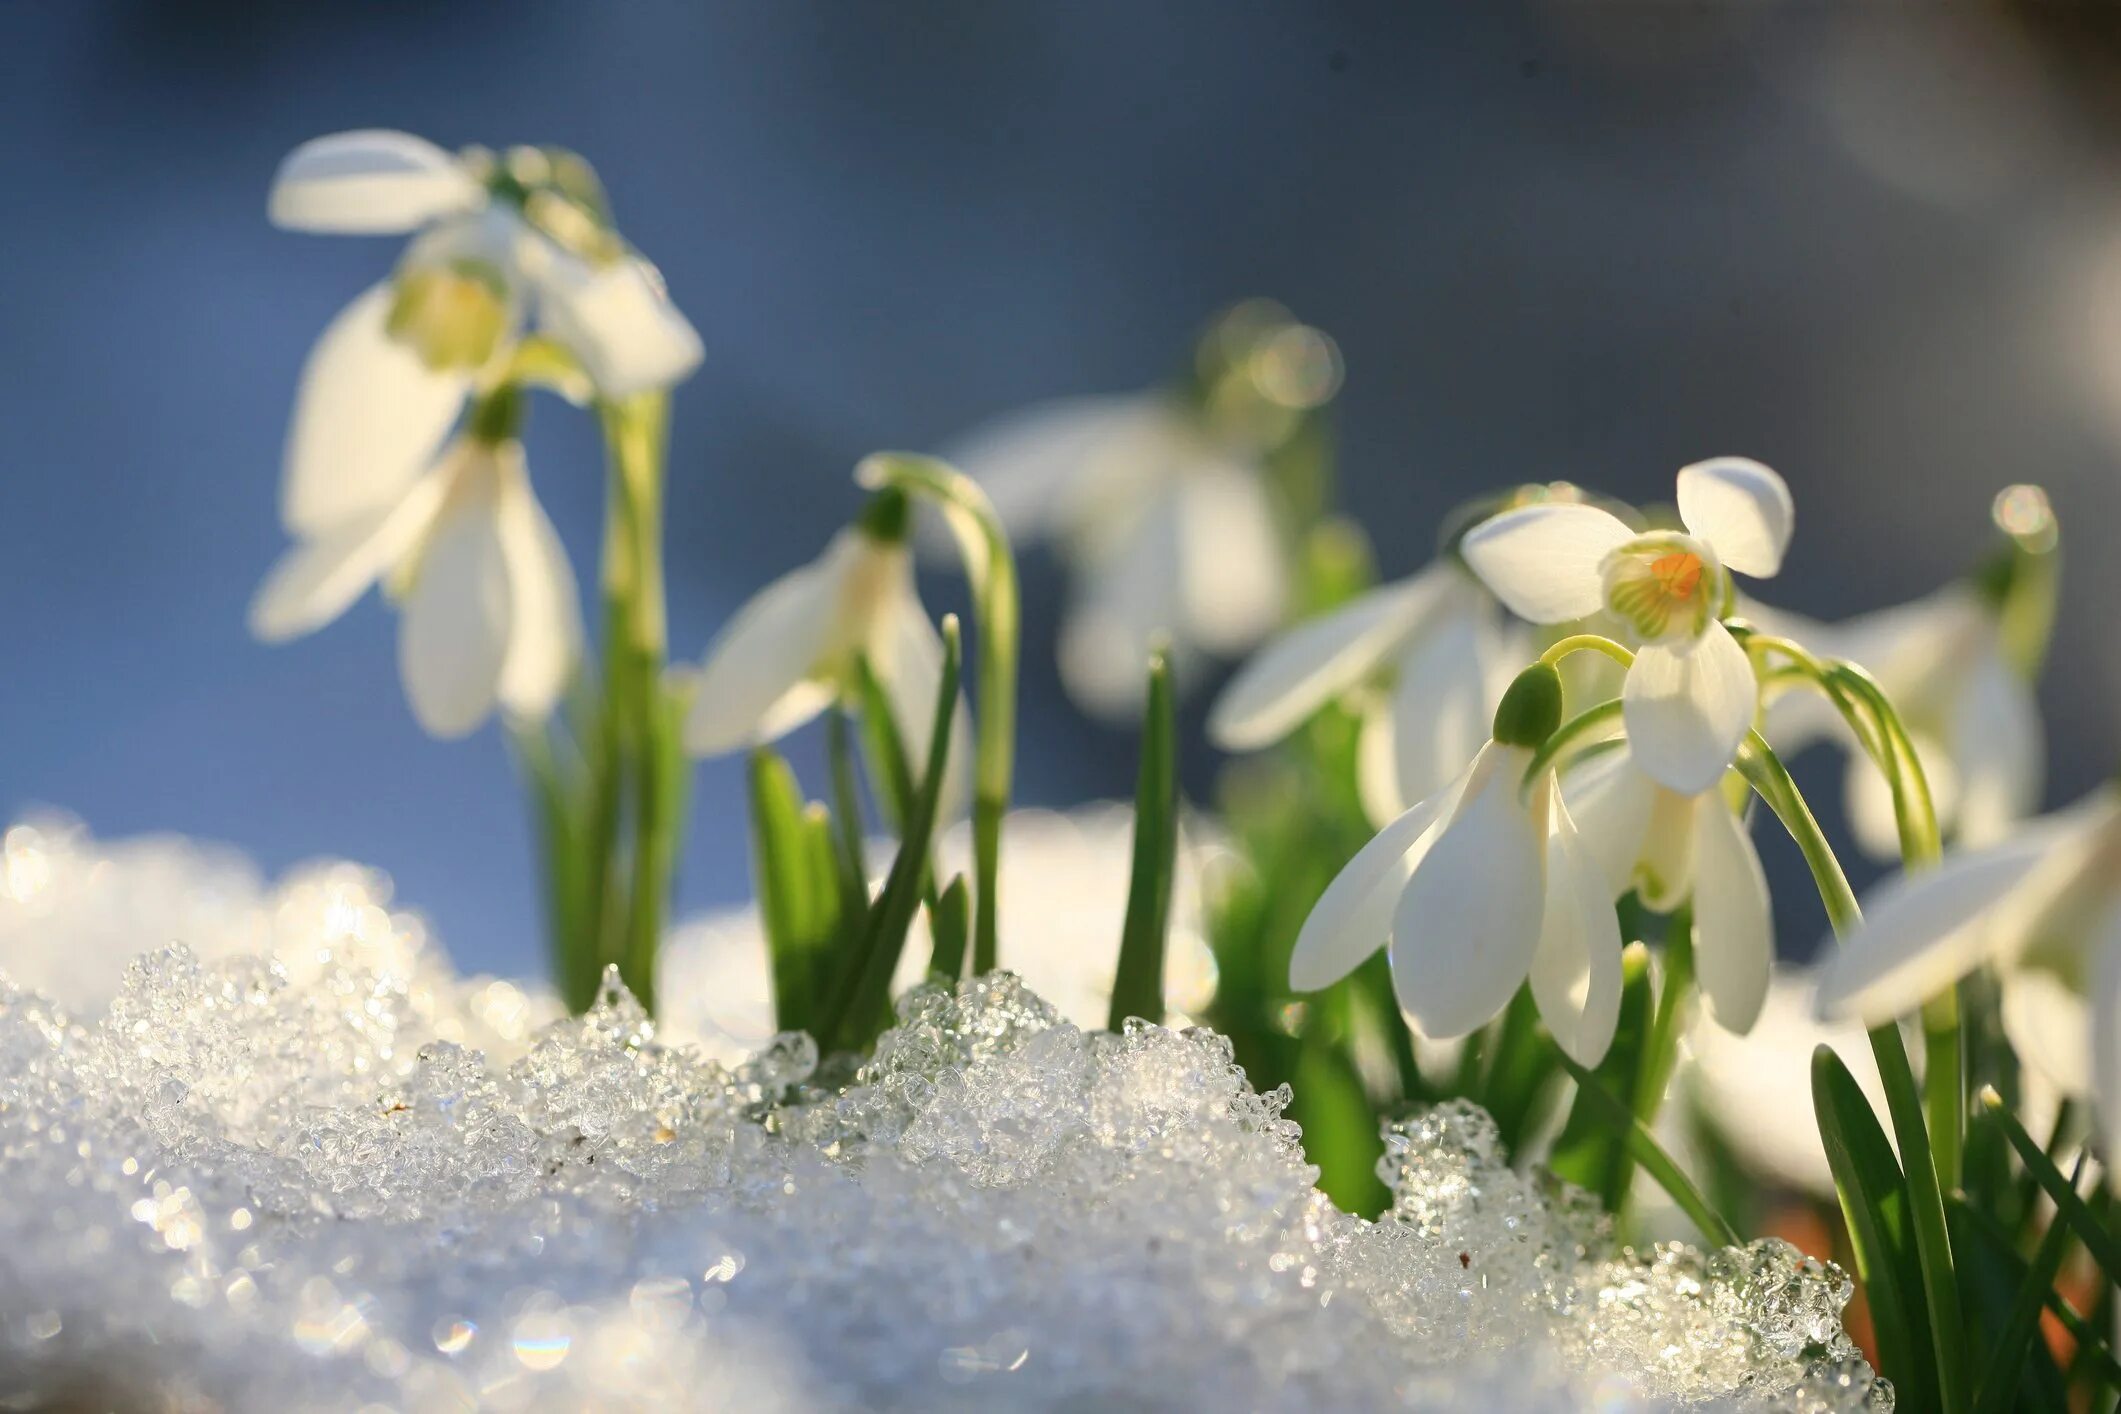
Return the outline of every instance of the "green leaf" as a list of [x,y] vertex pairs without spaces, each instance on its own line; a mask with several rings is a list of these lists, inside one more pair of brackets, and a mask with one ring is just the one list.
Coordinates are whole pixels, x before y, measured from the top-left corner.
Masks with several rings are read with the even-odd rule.
[[2121,1242],[2107,1229],[2047,1155],[2003,1105],[2000,1097],[1992,1090],[1985,1090],[1980,1097],[1984,1106],[2004,1125],[2006,1134],[2028,1170],[2055,1205],[2060,1219],[2070,1226],[2110,1281],[2121,1281]]
[[[1548,1162],[1556,1175],[1598,1195],[1609,1213],[1620,1211],[1633,1168],[1626,1130],[1615,1126],[1599,1095],[1633,1094],[1636,1075],[1655,1009],[1647,949],[1639,942],[1629,944],[1623,956],[1623,990],[1619,1019],[1614,1040],[1594,1073],[1598,1081],[1595,1091],[1581,1088]],[[1582,1068],[1563,1058],[1572,1074]],[[1633,1109],[1624,1106],[1632,1124]]]
[[[2038,1340],[2039,1319],[2068,1249],[2071,1234],[2067,1223],[2052,1221],[2028,1263],[2008,1244],[1995,1241],[1987,1230],[1965,1218],[1968,1205],[1960,1194],[1949,1211],[1961,1219],[1954,1227],[1955,1250],[1960,1253],[1964,1297],[1991,1332],[1989,1358],[1977,1387],[1976,1414],[2005,1414],[2023,1402],[2027,1360],[2040,1350],[2031,1370],[2031,1383],[2039,1388],[2038,1408],[2062,1409],[2067,1403],[2061,1375]],[[2085,1162],[2080,1154],[2072,1188]]]
[[860,957],[843,970],[825,1029],[829,1049],[856,1050],[866,1045],[889,1016],[889,988],[921,893],[945,775],[961,667],[961,635],[955,615],[943,619],[944,659],[924,775],[912,805],[905,831],[884,886],[870,912],[861,940]]
[[1131,877],[1107,1027],[1117,1033],[1130,1015],[1161,1024],[1165,1013],[1163,977],[1178,833],[1175,706],[1167,653],[1160,649],[1151,654],[1143,729],[1143,742],[1136,793]]
[[1738,1246],[1743,1239],[1710,1205],[1694,1183],[1634,1115],[1630,1107],[1608,1091],[1595,1074],[1556,1049],[1558,1062],[1576,1079],[1580,1091],[1576,1113],[1594,1112],[1618,1138],[1632,1158],[1674,1201],[1708,1241],[1720,1247]]
[[1346,1048],[1309,1031],[1299,1043],[1291,1083],[1294,1097],[1288,1114],[1303,1130],[1306,1157],[1320,1168],[1319,1187],[1346,1212],[1368,1215],[1380,1213],[1389,1201],[1389,1191],[1377,1176],[1376,1165],[1384,1150],[1379,1125]]
[[969,891],[966,879],[961,874],[954,877],[928,908],[933,949],[929,975],[954,986],[963,978],[969,931]]
[[815,1023],[823,963],[829,955],[839,912],[830,856],[820,861],[813,841],[821,831],[829,837],[830,825],[822,806],[806,811],[795,776],[785,760],[769,748],[760,747],[749,758],[750,829],[754,883],[771,964],[777,1028],[784,1030],[806,1030]]
[[1893,1379],[1907,1408],[1936,1408],[1937,1367],[1905,1182],[1895,1156],[1862,1091],[1842,1060],[1826,1045],[1814,1051],[1812,1070],[1813,1098],[1819,1129],[1850,1236],[1856,1271],[1868,1301],[1877,1338],[1881,1372]]
[[1514,1156],[1527,1135],[1548,1114],[1558,1097],[1563,1073],[1556,1062],[1556,1046],[1539,1023],[1536,1005],[1527,984],[1514,995],[1496,1032],[1485,1078],[1478,1098],[1495,1121],[1507,1152]]

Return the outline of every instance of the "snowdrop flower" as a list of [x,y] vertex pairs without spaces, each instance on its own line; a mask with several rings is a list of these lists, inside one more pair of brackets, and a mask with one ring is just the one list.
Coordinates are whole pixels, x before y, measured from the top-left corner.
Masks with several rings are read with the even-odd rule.
[[1605,609],[1626,624],[1643,644],[1626,676],[1622,697],[1628,738],[1640,767],[1671,790],[1695,795],[1716,785],[1754,719],[1758,684],[1747,654],[1721,622],[1734,596],[1727,570],[1763,578],[1777,573],[1791,533],[1794,509],[1784,481],[1768,467],[1743,458],[1720,458],[1685,467],[1678,475],[1677,502],[1686,531],[1639,533],[1609,512],[1587,505],[1552,501],[1507,511],[1470,531],[1462,551],[1473,569],[1510,610],[1535,623],[1565,623]]
[[[909,507],[903,492],[888,490],[876,494],[857,523],[839,532],[816,560],[776,579],[745,604],[712,642],[696,679],[685,742],[694,755],[709,756],[776,739],[807,722],[855,687],[855,658],[864,657],[890,702],[895,726],[916,772],[925,762],[944,653],[941,636],[919,599],[906,537]],[[952,733],[950,776],[955,781],[968,732],[962,703]],[[944,798],[955,801],[962,787],[946,782]]]
[[1156,640],[1166,638],[1182,681],[1206,655],[1240,654],[1281,622],[1289,594],[1289,540],[1266,462],[1338,388],[1339,359],[1330,339],[1257,301],[1227,315],[1204,340],[1199,374],[1185,391],[1062,399],[1019,411],[969,433],[947,458],[980,482],[1015,538],[1053,537],[1071,562],[1073,584],[1059,649],[1062,676],[1071,694],[1098,714],[1130,720],[1139,710],[1144,684],[1141,667]]
[[1455,558],[1444,558],[1408,579],[1377,587],[1324,616],[1296,625],[1248,660],[1222,692],[1209,716],[1208,731],[1218,745],[1231,752],[1258,749],[1285,737],[1329,702],[1347,696],[1389,670],[1395,675],[1390,693],[1372,695],[1363,704],[1358,771],[1363,803],[1373,822],[1381,824],[1450,784],[1488,739],[1485,728],[1514,670],[1527,656],[1490,595]]
[[1605,877],[1572,820],[1550,770],[1526,787],[1523,778],[1535,750],[1560,721],[1561,682],[1553,668],[1535,663],[1512,683],[1495,715],[1493,735],[1458,778],[1384,828],[1331,882],[1300,931],[1291,959],[1291,987],[1316,991],[1345,977],[1382,944],[1387,944],[1398,1002],[1425,1035],[1440,1040],[1468,1034],[1500,1012],[1528,977],[1541,1015],[1561,1047],[1583,1064],[1597,1064],[1613,1038],[1622,990],[1622,944]]
[[2105,1134],[2121,1138],[2121,797],[2105,789],[2061,812],[2030,822],[1998,844],[1949,853],[1938,867],[1890,880],[1866,902],[1864,918],[1821,971],[1818,1004],[1821,1017],[1877,1025],[1908,1012],[1981,965],[1994,965],[2004,977],[2003,1015],[2012,1041],[2027,1059],[2064,1093],[2097,1095]]
[[593,173],[572,154],[517,147],[502,160],[476,150],[457,156],[407,133],[367,129],[328,136],[300,145],[280,164],[268,209],[274,224],[304,232],[414,235],[394,275],[362,294],[327,327],[304,367],[287,447],[282,506],[286,527],[297,536],[319,536],[396,495],[430,462],[471,398],[501,383],[518,336],[533,316],[573,356],[600,394],[615,399],[680,380],[700,361],[699,337],[665,296],[654,271],[613,232]]
[[1725,1029],[1742,1035],[1752,1027],[1768,994],[1773,960],[1773,927],[1766,878],[1747,829],[1716,788],[1689,795],[1668,789],[1640,769],[1628,744],[1589,760],[1568,775],[1568,789],[1586,848],[1599,865],[1611,899],[1635,889],[1646,907],[1666,914],[1692,898],[1697,978],[1711,1015]]
[[399,669],[416,717],[426,730],[439,737],[462,736],[480,725],[497,705],[519,719],[536,720],[550,713],[567,684],[582,638],[575,580],[557,533],[531,490],[520,442],[468,435],[451,444],[434,463],[386,500],[333,522],[322,533],[300,539],[269,573],[250,607],[250,629],[262,641],[277,642],[306,634],[334,620],[378,580],[400,607]]

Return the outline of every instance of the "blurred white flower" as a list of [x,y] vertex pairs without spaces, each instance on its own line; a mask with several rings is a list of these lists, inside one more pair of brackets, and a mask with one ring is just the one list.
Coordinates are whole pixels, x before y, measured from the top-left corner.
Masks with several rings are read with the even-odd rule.
[[270,572],[250,606],[250,630],[263,641],[280,642],[332,622],[379,579],[400,607],[399,668],[415,715],[427,732],[443,737],[466,735],[499,706],[516,718],[536,720],[552,711],[566,685],[583,641],[576,587],[564,547],[531,490],[520,443],[466,436],[449,445],[435,463],[380,503],[344,516],[317,534],[301,537]]
[[1634,888],[1647,907],[1666,914],[1692,899],[1697,980],[1719,1025],[1741,1034],[1752,1028],[1767,994],[1773,961],[1773,926],[1766,878],[1747,828],[1716,788],[1689,796],[1664,787],[1639,768],[1628,745],[1589,760],[1568,775],[1567,787],[1587,849],[1598,862],[1614,899]]
[[1268,461],[1303,435],[1307,417],[1333,397],[1340,379],[1339,355],[1329,338],[1267,301],[1248,301],[1227,312],[1203,337],[1190,378],[1182,390],[1060,399],[1010,413],[972,431],[952,446],[947,457],[982,484],[1013,537],[1056,539],[1072,567],[1072,591],[1058,646],[1063,682],[1087,709],[1105,716],[1130,719],[1142,704],[1145,664],[1153,643],[1166,639],[1180,684],[1196,673],[1202,657],[1241,654],[1282,621],[1289,595],[1296,514],[1271,485]]
[[2121,1137],[2121,798],[2103,789],[2064,811],[2029,822],[1997,844],[1952,852],[1933,870],[1894,877],[1865,901],[1865,917],[1821,970],[1818,1004],[1822,1018],[1878,1025],[1912,1010],[1977,967],[1992,964],[2003,977],[2005,1022],[2020,1053],[2065,1094],[2092,1094],[2099,1104],[2103,1132]]
[[1745,458],[1721,458],[1690,465],[1678,473],[1677,501],[1686,532],[1639,533],[1611,513],[1579,503],[1548,502],[1506,511],[1469,531],[1462,545],[1466,561],[1509,609],[1536,624],[1576,621],[1602,609],[1622,620],[1642,643],[1622,688],[1624,718],[1635,759],[1654,779],[1676,791],[1694,795],[1715,786],[1753,722],[1758,697],[1756,677],[1745,652],[1721,621],[1734,599],[1727,570],[1768,578],[1778,571],[1794,522],[1789,490],[1775,471]]
[[[1131,807],[1101,802],[1065,812],[1018,810],[1007,816],[1001,866],[999,928],[1004,965],[1079,1027],[1098,1030],[1106,1024],[1128,887],[1133,827]],[[692,1040],[711,1056],[732,1062],[750,1057],[775,1031],[770,965],[757,909],[749,906],[689,920],[674,930],[659,958],[660,1032],[667,1040]],[[1215,867],[1222,846],[1188,827],[1178,850],[1165,969],[1165,992],[1173,1026],[1191,1024],[1205,1013],[1213,995],[1217,970],[1204,933],[1203,882]],[[922,981],[932,949],[923,910],[916,917],[893,984],[896,991]],[[970,869],[971,830],[961,825],[940,836],[937,853],[945,875]]]
[[1292,627],[1247,661],[1219,696],[1207,721],[1212,740],[1228,751],[1254,750],[1285,737],[1330,701],[1348,698],[1390,671],[1395,679],[1389,693],[1369,692],[1360,703],[1359,783],[1366,812],[1379,826],[1450,784],[1487,740],[1489,721],[1516,668],[1530,655],[1492,597],[1455,559],[1442,559],[1410,578],[1377,587],[1332,612]]
[[[817,559],[774,580],[742,606],[711,643],[695,681],[684,741],[691,752],[705,757],[776,739],[802,725],[854,688],[855,658],[861,655],[891,704],[893,721],[914,771],[924,769],[944,655],[942,639],[919,597],[906,535],[907,504],[902,492],[879,492],[858,522],[837,533]],[[962,796],[969,720],[961,698],[953,728],[946,802]]]
[[[1380,946],[1387,946],[1398,1003],[1426,1037],[1445,1039],[1466,1035],[1500,1013],[1528,978],[1539,1011],[1559,1045],[1586,1066],[1601,1060],[1615,1032],[1622,989],[1622,940],[1604,875],[1572,820],[1550,771],[1524,789],[1534,734],[1510,732],[1511,741],[1488,741],[1456,780],[1385,827],[1334,879],[1306,919],[1292,951],[1290,985],[1297,991],[1319,990],[1347,976]],[[1552,715],[1558,717],[1560,686],[1554,680]],[[1508,695],[1497,719],[1512,711]]]

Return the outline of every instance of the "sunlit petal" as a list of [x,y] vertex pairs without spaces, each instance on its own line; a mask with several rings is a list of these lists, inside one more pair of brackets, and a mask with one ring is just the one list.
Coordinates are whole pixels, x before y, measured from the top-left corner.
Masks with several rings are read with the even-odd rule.
[[1726,568],[1755,577],[1769,577],[1778,571],[1793,530],[1794,510],[1791,495],[1781,476],[1755,460],[1723,456],[1684,467],[1678,474],[1677,501],[1681,517],[1689,532],[1710,544]]
[[503,449],[513,465],[504,468],[498,507],[499,531],[510,577],[512,613],[508,650],[498,689],[500,705],[516,717],[537,720],[549,715],[558,702],[580,657],[583,636],[577,585],[567,554],[551,521],[531,491],[521,466],[520,449]]
[[1633,762],[1626,745],[1596,755],[1567,773],[1564,792],[1586,849],[1598,865],[1607,886],[1609,899],[1616,899],[1633,887],[1658,788]]
[[1554,812],[1548,844],[1544,912],[1529,979],[1540,1014],[1559,1046],[1582,1065],[1594,1066],[1602,1060],[1616,1032],[1623,987],[1621,956],[1623,942],[1603,871],[1588,851],[1558,794],[1551,803]]
[[1457,573],[1440,564],[1413,578],[1378,587],[1331,612],[1298,625],[1266,645],[1243,665],[1217,699],[1207,721],[1211,738],[1227,751],[1253,750],[1281,739],[1320,709],[1370,677],[1443,598]]
[[1401,800],[1421,799],[1455,777],[1488,739],[1495,705],[1482,652],[1478,603],[1470,586],[1454,587],[1455,591],[1430,624],[1415,634],[1398,660],[1398,678],[1390,695],[1394,768]]
[[1766,998],[1773,962],[1773,926],[1767,881],[1747,829],[1718,796],[1709,793],[1696,801],[1694,840],[1694,910],[1696,974],[1711,1015],[1725,1029],[1742,1034],[1752,1027]]
[[1226,655],[1245,650],[1280,623],[1287,599],[1287,565],[1275,514],[1261,478],[1252,469],[1230,466],[1205,469],[1183,479],[1176,490],[1182,633],[1213,654]]
[[396,503],[362,513],[320,539],[297,543],[274,566],[251,603],[248,622],[254,637],[275,643],[304,634],[334,620],[421,541],[441,504],[447,481],[437,474],[418,479]]
[[1721,623],[1711,623],[1698,639],[1677,649],[1647,644],[1637,654],[1623,687],[1623,716],[1634,759],[1651,778],[1682,794],[1699,794],[1719,782],[1752,723],[1756,699],[1756,678],[1745,652]]
[[1997,846],[1950,854],[1934,869],[1889,880],[1867,900],[1864,921],[1833,951],[1821,972],[1819,1005],[1825,1018],[1855,1017],[1873,1025],[1914,1009],[1988,957],[2012,957],[2025,948],[2025,931],[2038,917],[2045,902],[2060,896],[2079,873],[2101,832],[2113,827],[2114,807],[2102,797],[2090,805],[2030,825]]
[[[2121,1142],[2121,938],[2110,925],[2091,959],[2091,1087],[2096,1099],[2100,1131],[2110,1149]],[[2108,1181],[2111,1186],[2117,1182],[2110,1171]]]
[[945,449],[944,458],[980,483],[1011,536],[1021,539],[1046,532],[1065,503],[1071,485],[1091,471],[1097,461],[1153,417],[1160,419],[1162,399],[1126,395],[1075,397],[1040,403],[980,425]]
[[569,256],[555,254],[540,270],[541,318],[545,329],[572,351],[604,396],[618,398],[675,384],[691,374],[704,354],[698,333],[668,297],[659,273],[645,261],[632,254],[598,267]]
[[459,374],[430,372],[411,351],[391,339],[384,329],[392,292],[379,284],[358,297],[331,322],[312,350],[302,372],[285,452],[281,512],[286,529],[299,536],[320,537],[394,502],[432,461],[462,408],[470,383]]
[[1392,916],[1391,958],[1396,998],[1424,1035],[1443,1040],[1469,1033],[1499,1013],[1528,976],[1545,913],[1546,816],[1553,785],[1547,780],[1529,806],[1519,798],[1519,778],[1530,757],[1525,749],[1491,746],[1482,756],[1460,806],[1407,883]]
[[828,556],[790,572],[767,586],[742,607],[713,641],[693,686],[693,701],[685,729],[687,750],[707,757],[781,735],[813,717],[832,700],[832,689],[813,678],[830,644],[841,585],[837,559]]
[[400,671],[416,718],[431,735],[448,738],[467,734],[485,720],[494,707],[509,643],[512,602],[510,578],[494,505],[494,488],[490,485],[459,493],[456,504],[437,522],[402,610],[399,643]]
[[1992,648],[1965,665],[1966,680],[1952,716],[1950,752],[1959,774],[1956,807],[1949,816],[1955,840],[1964,846],[1979,846],[1996,841],[2038,806],[2045,771],[2044,732],[2035,695],[2026,680]]
[[294,149],[280,164],[269,196],[269,218],[280,227],[311,232],[360,234],[407,232],[441,215],[468,208],[482,199],[481,189],[452,154],[414,135],[390,130],[358,130],[318,137]]
[[[914,591],[909,574],[893,598],[893,606],[877,617],[876,638],[868,648],[912,770],[917,774],[926,769],[936,701],[941,684],[944,647],[940,633]],[[970,799],[971,721],[962,691],[954,708],[950,752],[940,798],[943,815],[948,819],[962,813]]]
[[1178,506],[1174,497],[1161,497],[1125,540],[1115,543],[1079,569],[1062,625],[1058,653],[1061,675],[1070,693],[1091,712],[1120,721],[1136,720],[1144,694],[1150,646],[1166,638],[1173,649],[1174,671],[1182,677],[1189,644],[1177,635],[1181,613]]
[[2000,1011],[2004,1030],[2016,1054],[2062,1093],[2076,1098],[2090,1094],[2093,1086],[2090,1015],[2085,998],[2046,968],[2031,968],[2013,971],[2002,979]]
[[1603,509],[1576,503],[1541,503],[1506,512],[1476,526],[1461,542],[1463,557],[1493,593],[1516,614],[1535,623],[1562,623],[1599,611],[1603,596],[1600,567],[1606,555],[1636,534],[1626,524]]
[[1317,991],[1343,978],[1386,943],[1402,890],[1455,810],[1465,790],[1490,753],[1484,753],[1458,780],[1384,827],[1334,878],[1306,918],[1291,953],[1290,987],[1297,991]]

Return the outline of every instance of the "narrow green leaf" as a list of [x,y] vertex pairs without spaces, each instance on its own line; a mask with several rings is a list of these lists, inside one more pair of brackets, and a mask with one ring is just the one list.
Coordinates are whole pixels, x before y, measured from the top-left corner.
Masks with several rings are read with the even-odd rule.
[[755,889],[771,965],[777,1027],[784,1030],[808,1029],[815,1022],[820,966],[828,951],[838,912],[829,858],[822,873],[812,840],[820,829],[830,832],[822,806],[807,812],[795,776],[785,760],[769,748],[760,747],[749,758],[750,831]]
[[[1581,1088],[1549,1160],[1549,1167],[1561,1177],[1600,1196],[1608,1212],[1619,1212],[1632,1176],[1632,1155],[1626,1131],[1615,1127],[1599,1095],[1633,1094],[1635,1079],[1655,1010],[1648,950],[1639,942],[1632,942],[1623,954],[1623,988],[1620,1015],[1614,1039],[1595,1072],[1598,1082],[1596,1094]],[[1633,1121],[1632,1106],[1623,1105]],[[1580,1068],[1567,1061],[1572,1072]]]
[[1555,1054],[1561,1065],[1576,1079],[1579,1089],[1579,1110],[1595,1110],[1622,1140],[1630,1156],[1673,1200],[1708,1241],[1720,1247],[1738,1246],[1743,1239],[1710,1205],[1699,1189],[1634,1115],[1630,1107],[1606,1089],[1597,1076],[1557,1049]]
[[965,876],[955,875],[928,909],[933,950],[929,974],[954,986],[963,978],[969,931],[969,890]]
[[2005,1133],[2026,1167],[2056,1207],[2060,1219],[2068,1224],[2110,1281],[2121,1281],[2121,1244],[2091,1210],[2072,1185],[2008,1110],[1994,1090],[1983,1090],[1981,1102],[2005,1126]]
[[851,1050],[865,1046],[888,1016],[890,984],[915,911],[918,906],[943,785],[960,674],[962,640],[955,615],[943,619],[944,658],[925,771],[885,885],[871,910],[861,943],[859,964],[849,967],[839,982],[825,1033],[832,1049]]
[[[1977,1388],[1976,1414],[2004,1414],[2018,1404],[2028,1358],[2032,1355],[2039,1331],[2039,1318],[2068,1249],[2071,1231],[2066,1222],[2051,1222],[2029,1262],[2022,1262],[2009,1246],[1989,1247],[1976,1236],[1962,1243],[1965,1250],[1982,1252],[2002,1278],[1966,1282],[1975,1298],[2015,1290],[2009,1309],[1992,1341],[1989,1359]],[[2034,1379],[2044,1387],[2046,1406],[2060,1408],[2067,1400],[2051,1360],[2034,1365]],[[2081,1177],[2086,1158],[2080,1153],[2070,1181],[2072,1191]],[[1963,1233],[1978,1234],[1981,1230],[1971,1224],[1962,1224]]]
[[1497,1030],[1479,1100],[1495,1121],[1507,1153],[1516,1156],[1529,1130],[1548,1113],[1559,1092],[1562,1073],[1555,1061],[1556,1046],[1539,1022],[1536,1004],[1527,984],[1514,995]]
[[1346,1048],[1308,1030],[1299,1043],[1291,1083],[1294,1097],[1288,1114],[1303,1130],[1306,1157],[1320,1168],[1319,1187],[1346,1212],[1374,1215],[1382,1211],[1391,1196],[1375,1171],[1383,1150],[1379,1125]]
[[1107,1028],[1119,1032],[1130,1015],[1160,1024],[1164,1017],[1163,973],[1176,858],[1178,826],[1175,706],[1168,657],[1161,648],[1153,653],[1149,665],[1142,748],[1136,793],[1131,875]]
[[1857,1276],[1868,1300],[1877,1338],[1881,1371],[1894,1380],[1908,1408],[1936,1408],[1936,1364],[1904,1179],[1890,1145],[1862,1091],[1842,1061],[1829,1047],[1821,1046],[1813,1053],[1812,1094],[1820,1132],[1851,1239]]

